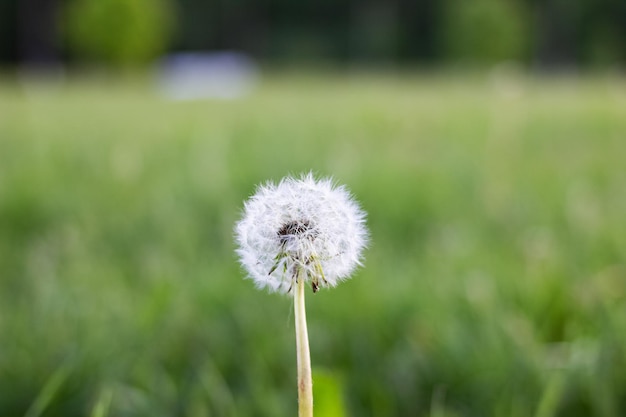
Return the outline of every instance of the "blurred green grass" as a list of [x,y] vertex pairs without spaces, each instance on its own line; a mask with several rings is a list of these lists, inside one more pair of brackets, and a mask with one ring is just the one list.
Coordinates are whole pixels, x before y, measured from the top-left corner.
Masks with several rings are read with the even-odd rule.
[[626,168],[626,80],[617,77],[539,78],[495,73],[484,76],[281,74],[266,76],[253,95],[234,101],[171,102],[158,95],[147,80],[74,80],[58,85],[0,81],[0,416],[288,416],[296,412],[295,349],[290,298],[258,291],[237,266],[231,230],[245,199],[259,182],[309,170],[334,177],[353,191],[368,214],[373,243],[366,253],[366,266],[338,287],[307,298],[318,416],[620,416],[626,414]]

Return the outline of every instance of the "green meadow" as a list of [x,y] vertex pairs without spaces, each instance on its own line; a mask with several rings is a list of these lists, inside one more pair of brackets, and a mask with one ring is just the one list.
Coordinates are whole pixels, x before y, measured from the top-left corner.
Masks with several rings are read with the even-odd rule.
[[306,294],[317,417],[418,416],[443,417],[616,417],[626,415],[626,80],[616,75],[556,77],[497,72],[485,75],[339,74],[267,74],[250,95],[234,100],[171,101],[159,94],[150,79],[82,77],[60,83],[0,81],[0,416],[75,416],[110,417],[294,416],[297,409],[293,306],[290,297],[257,290],[238,265],[232,230],[256,184],[309,170],[347,185],[368,214],[371,243],[365,254],[365,266],[339,287]]

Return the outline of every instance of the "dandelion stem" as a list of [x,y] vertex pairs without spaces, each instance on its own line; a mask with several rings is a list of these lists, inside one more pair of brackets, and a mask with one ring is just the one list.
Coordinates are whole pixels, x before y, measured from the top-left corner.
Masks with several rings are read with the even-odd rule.
[[313,417],[313,404],[312,381],[311,367],[305,307],[305,281],[303,276],[304,272],[299,270],[294,299],[294,309],[296,334],[298,389],[298,393],[299,417]]

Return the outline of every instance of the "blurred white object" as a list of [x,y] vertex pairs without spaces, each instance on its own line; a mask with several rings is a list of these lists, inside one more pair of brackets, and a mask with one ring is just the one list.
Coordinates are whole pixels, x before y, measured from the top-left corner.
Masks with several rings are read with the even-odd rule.
[[214,53],[200,52],[198,53],[184,53],[169,55],[160,62],[158,69],[158,85],[162,93],[169,98],[176,100],[190,100],[207,98],[232,99],[244,96],[250,93],[256,83],[258,75],[258,67],[251,58],[243,54],[235,52],[218,52]]

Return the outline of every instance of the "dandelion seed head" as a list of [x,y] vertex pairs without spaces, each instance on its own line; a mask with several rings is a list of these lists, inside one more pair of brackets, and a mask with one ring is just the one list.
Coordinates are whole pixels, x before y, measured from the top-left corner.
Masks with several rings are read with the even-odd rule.
[[347,279],[362,261],[362,253],[368,241],[368,234],[365,224],[365,214],[344,186],[336,186],[330,178],[317,179],[310,173],[297,178],[287,176],[277,184],[270,182],[258,187],[255,194],[245,202],[242,219],[236,224],[235,232],[240,262],[258,287],[286,293],[291,291],[296,275],[310,281],[315,292],[319,286],[336,286],[342,279]]

